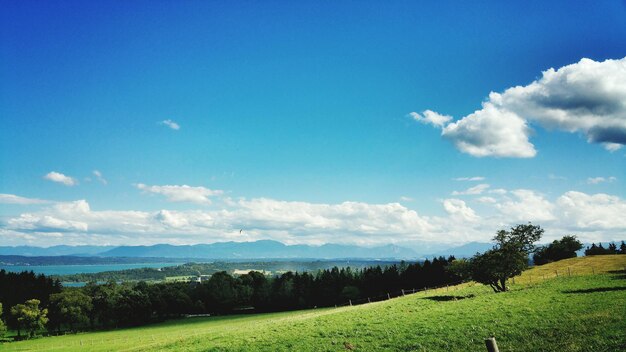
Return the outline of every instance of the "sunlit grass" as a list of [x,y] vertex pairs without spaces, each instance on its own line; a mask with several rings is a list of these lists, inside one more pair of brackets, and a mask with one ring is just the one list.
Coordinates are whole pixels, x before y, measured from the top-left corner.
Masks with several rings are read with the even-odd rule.
[[[617,351],[626,349],[626,273],[616,271],[626,266],[626,255],[614,255],[571,259],[531,269],[516,279],[509,292],[496,294],[489,288],[481,285],[469,284],[414,294],[385,301],[350,307],[320,309],[280,313],[185,319],[131,329],[51,337],[2,345],[0,350],[13,351],[71,351],[76,350],[109,351],[343,351],[350,349],[365,351],[483,351],[484,338],[495,335],[501,351]],[[571,275],[566,274],[569,266]],[[553,273],[558,270],[559,278]]]

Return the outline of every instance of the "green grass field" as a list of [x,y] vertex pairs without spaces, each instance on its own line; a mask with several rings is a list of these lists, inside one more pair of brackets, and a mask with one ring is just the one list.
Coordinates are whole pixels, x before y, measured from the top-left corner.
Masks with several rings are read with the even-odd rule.
[[185,319],[131,329],[42,338],[0,345],[2,351],[239,351],[431,351],[484,351],[484,337],[495,336],[501,351],[626,351],[626,255],[612,255],[571,259],[531,269],[516,279],[509,293],[494,294],[490,288],[475,284],[469,284],[396,298],[386,301],[356,306],[267,314]]

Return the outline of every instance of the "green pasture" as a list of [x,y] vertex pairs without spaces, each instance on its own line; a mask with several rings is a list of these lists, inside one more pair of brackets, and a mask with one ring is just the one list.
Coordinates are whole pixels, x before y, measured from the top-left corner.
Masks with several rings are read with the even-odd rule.
[[626,351],[626,255],[613,255],[571,259],[531,269],[516,279],[509,292],[496,294],[488,287],[476,284],[468,284],[413,294],[385,301],[355,306],[266,314],[182,319],[138,328],[50,337],[0,345],[0,351],[294,351],[484,351],[484,337],[495,336],[501,351]]

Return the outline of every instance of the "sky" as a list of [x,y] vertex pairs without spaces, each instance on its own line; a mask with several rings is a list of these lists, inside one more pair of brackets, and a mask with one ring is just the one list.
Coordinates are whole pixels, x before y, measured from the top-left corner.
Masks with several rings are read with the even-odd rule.
[[0,6],[0,244],[47,246],[60,244],[129,245],[164,243],[185,244],[272,239],[291,244],[349,243],[369,246],[393,243],[414,248],[490,241],[496,231],[529,221],[545,228],[544,242],[572,233],[587,242],[626,239],[626,17],[626,3],[622,1],[477,1],[473,2],[415,1],[57,1],[51,2],[3,0]]

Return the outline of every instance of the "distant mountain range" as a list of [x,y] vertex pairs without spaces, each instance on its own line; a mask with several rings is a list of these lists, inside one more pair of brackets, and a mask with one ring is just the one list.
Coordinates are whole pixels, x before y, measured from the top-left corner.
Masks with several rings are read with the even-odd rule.
[[[481,253],[493,247],[492,243],[472,242],[459,246],[440,249],[433,252],[418,251],[405,247],[390,244],[376,247],[364,247],[355,245],[327,244],[319,246],[305,245],[287,245],[277,241],[269,240],[261,240],[252,242],[218,242],[210,244],[180,245],[159,244],[147,246],[73,246],[63,245],[48,247],[18,246],[14,247],[0,246],[0,255],[24,256],[33,257],[57,256],[92,257],[110,258],[114,257],[121,258],[178,258],[188,260],[196,259],[215,260],[270,259],[404,259],[411,260],[453,255],[458,258],[470,257],[477,253]],[[609,243],[603,243],[606,247]]]
[[[108,263],[138,263],[183,261],[187,262],[196,260],[203,261],[222,260],[226,261],[265,260],[282,260],[303,259],[307,260],[350,259],[391,260],[417,260],[442,256],[447,257],[452,255],[458,258],[466,258],[493,248],[492,243],[473,242],[445,249],[434,250],[425,245],[422,252],[401,246],[391,244],[377,247],[363,247],[354,245],[326,244],[321,246],[303,245],[288,245],[272,240],[260,240],[252,242],[219,242],[210,244],[180,245],[159,244],[148,246],[73,246],[63,245],[48,247],[16,246],[17,247],[0,246],[0,262],[9,263],[28,263],[33,266],[39,263],[68,263],[85,264]],[[584,249],[590,244],[584,244],[583,248],[577,255],[583,255]],[[603,243],[605,247],[609,244]]]
[[321,246],[301,245],[286,245],[280,242],[269,240],[262,240],[253,242],[220,242],[209,244],[185,245],[178,245],[160,244],[148,246],[55,246],[46,248],[25,246],[11,247],[0,247],[0,255],[41,256],[83,256],[141,258],[172,258],[229,260],[234,259],[280,259],[297,258],[320,259],[352,258],[375,259],[415,259],[420,256],[411,249],[394,245],[388,245],[376,247],[363,247],[352,245],[326,244]]
[[103,252],[116,248],[115,246],[80,246],[58,245],[57,246],[47,247],[21,246],[17,246],[13,247],[9,246],[0,246],[0,255],[34,256],[96,256]]

